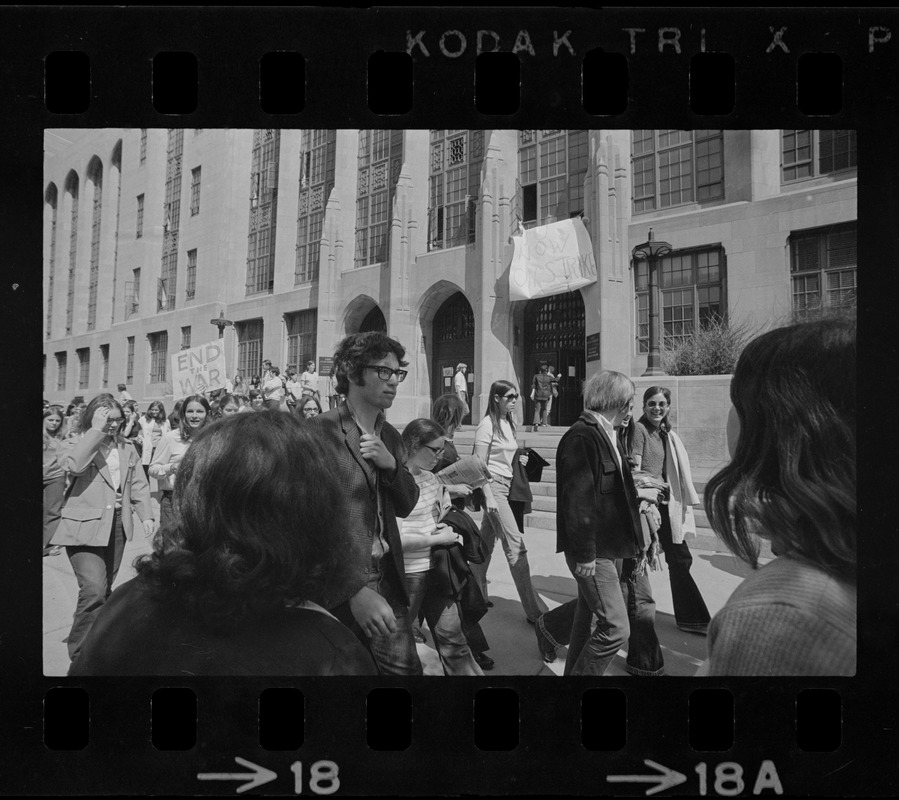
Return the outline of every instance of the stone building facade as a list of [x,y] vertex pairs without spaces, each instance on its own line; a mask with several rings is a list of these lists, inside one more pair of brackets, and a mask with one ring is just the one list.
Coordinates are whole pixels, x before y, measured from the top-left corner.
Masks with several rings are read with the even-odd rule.
[[[125,383],[136,400],[171,399],[169,355],[219,337],[218,318],[232,322],[221,329],[231,374],[258,375],[263,357],[284,368],[315,358],[324,371],[340,337],[359,330],[385,329],[405,345],[410,368],[390,417],[400,422],[426,414],[434,397],[449,389],[453,366],[468,363],[474,419],[483,415],[491,381],[504,377],[526,388],[541,359],[557,367],[563,388],[551,422],[568,425],[580,410],[579,381],[602,366],[639,377],[646,368],[648,344],[647,273],[631,252],[650,232],[674,248],[660,266],[665,334],[678,337],[719,316],[762,330],[817,309],[854,302],[856,279],[857,142],[853,131],[400,130],[60,129],[46,131],[44,186],[44,397],[61,403]],[[513,234],[581,214],[592,241],[598,280],[580,291],[527,301],[510,301],[508,280]]]

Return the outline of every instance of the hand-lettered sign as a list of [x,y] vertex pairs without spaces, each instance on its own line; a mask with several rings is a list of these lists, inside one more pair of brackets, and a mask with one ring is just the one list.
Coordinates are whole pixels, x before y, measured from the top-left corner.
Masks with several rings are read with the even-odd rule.
[[173,399],[179,399],[194,394],[201,394],[225,387],[225,358],[223,344],[220,340],[183,350],[171,356]]
[[586,228],[579,217],[526,230],[519,236],[513,236],[514,250],[510,268],[509,281],[511,300],[524,300],[569,292],[595,282],[598,278],[592,244]]

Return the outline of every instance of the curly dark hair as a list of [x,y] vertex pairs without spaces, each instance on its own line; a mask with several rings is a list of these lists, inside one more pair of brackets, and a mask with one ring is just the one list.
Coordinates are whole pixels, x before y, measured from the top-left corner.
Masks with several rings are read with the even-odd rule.
[[311,600],[329,608],[353,578],[352,547],[342,495],[333,465],[338,460],[332,448],[297,418],[287,414],[235,414],[198,431],[178,469],[173,498],[173,522],[154,536],[153,552],[134,563],[140,578],[148,584],[160,601],[182,609],[210,629],[221,630],[297,601]]
[[802,556],[828,573],[854,582],[856,574],[857,493],[856,488],[856,329],[853,321],[829,319],[774,329],[749,342],[738,360],[731,386],[731,398],[741,428],[730,463],[710,479],[704,492],[706,513],[714,530],[734,553],[756,567],[758,556],[757,532],[776,535],[779,553]]
[[395,339],[382,332],[374,331],[362,333],[352,334],[344,338],[338,346],[334,356],[334,363],[336,367],[336,387],[339,394],[347,395],[349,391],[349,380],[360,386],[365,384],[363,373],[365,365],[381,360],[391,353],[397,357],[400,367],[408,366],[408,362],[404,361],[405,348]]

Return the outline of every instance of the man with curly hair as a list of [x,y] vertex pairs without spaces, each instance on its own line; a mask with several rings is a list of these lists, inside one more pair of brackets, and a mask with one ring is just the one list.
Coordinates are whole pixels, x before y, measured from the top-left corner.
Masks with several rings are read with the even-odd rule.
[[338,446],[337,471],[349,519],[354,551],[349,555],[357,569],[357,577],[330,612],[350,627],[370,649],[382,674],[421,675],[422,669],[416,651],[408,609],[409,601],[405,583],[404,562],[397,517],[405,518],[415,507],[420,491],[404,463],[401,435],[384,419],[384,412],[393,405],[399,384],[406,376],[405,348],[381,331],[348,335],[338,347],[334,357],[338,393],[347,397],[345,403],[308,421],[321,436]]

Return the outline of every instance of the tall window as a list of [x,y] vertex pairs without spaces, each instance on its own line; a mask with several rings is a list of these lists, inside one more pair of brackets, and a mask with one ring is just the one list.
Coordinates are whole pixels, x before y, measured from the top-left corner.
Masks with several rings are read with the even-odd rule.
[[261,319],[238,322],[236,328],[238,343],[238,361],[237,372],[244,377],[261,376],[263,328],[263,323]]
[[101,388],[107,388],[109,384],[109,344],[105,344],[100,346],[101,366]]
[[317,309],[311,309],[292,314],[286,315],[288,355],[286,363],[296,365],[299,370],[305,367],[305,362],[316,359],[316,335]]
[[140,291],[141,269],[137,268],[132,270],[132,281],[125,284],[125,320],[139,313],[140,305]]
[[[722,319],[725,314],[723,295],[725,286],[724,253],[719,247],[699,250],[677,252],[659,260],[659,276],[662,299],[661,315],[662,319],[662,334],[665,339],[683,339],[714,319]],[[644,353],[649,351],[649,279],[648,266],[645,260],[635,261],[635,273],[637,312],[637,329],[638,351]]]
[[89,348],[82,348],[76,350],[78,362],[78,389],[88,389],[90,380],[90,352]]
[[792,283],[792,301],[794,316],[800,320],[839,308],[854,308],[856,303],[857,273],[857,239],[856,222],[794,233],[790,235],[790,263]]
[[127,337],[126,354],[126,376],[125,380],[126,384],[132,384],[134,379],[135,338],[134,336]]
[[518,213],[524,226],[530,227],[568,219],[584,211],[584,179],[586,175],[588,159],[588,145],[587,130],[521,130],[519,134],[519,176]]
[[141,238],[143,234],[144,212],[144,206],[145,196],[143,194],[137,196],[137,206],[136,229],[136,238]]
[[94,160],[89,175],[93,185],[93,199],[89,275],[89,285],[87,315],[87,330],[94,330],[96,326],[97,306],[99,275],[99,257],[101,233],[102,195],[102,166],[99,160]]
[[280,137],[280,131],[271,129],[256,129],[254,133],[252,158],[249,229],[248,244],[246,290],[247,295],[274,292],[275,245]]
[[71,216],[70,223],[68,280],[65,331],[66,335],[71,335],[73,326],[76,268],[77,262],[78,216],[78,178],[73,176],[72,181],[68,184],[67,188],[71,196]]
[[676,130],[636,130],[631,133],[632,142],[633,209],[635,213],[724,197],[723,152],[723,130],[680,131]]
[[334,185],[336,138],[336,130],[305,130],[303,134],[303,150],[300,155],[301,163],[295,271],[295,284],[317,279],[319,271],[319,257],[325,209],[328,197]]
[[437,249],[475,242],[476,218],[475,212],[480,184],[480,171],[483,160],[484,131],[480,130],[430,130],[429,222],[428,239],[428,249]]
[[196,285],[197,253],[196,248],[188,251],[187,255],[186,286],[186,299],[190,300],[195,297]]
[[145,163],[147,155],[147,129],[141,129],[140,135],[139,156],[139,162],[142,166]]
[[200,209],[200,196],[201,174],[201,167],[195,167],[191,172],[190,216],[198,214]]
[[51,185],[48,195],[48,202],[51,208],[49,268],[45,336],[50,339],[52,332],[52,312],[56,258],[56,248],[58,209],[58,193],[55,185]]
[[355,266],[361,266],[385,262],[388,258],[388,238],[390,210],[403,157],[403,130],[367,130],[360,130],[358,163],[356,217]]
[[157,312],[173,310],[176,305],[176,292],[178,249],[180,222],[180,202],[184,129],[170,129],[168,135],[165,205],[165,211],[162,264],[157,296]]
[[857,138],[855,130],[782,130],[782,180],[786,182],[829,174],[857,167]]
[[167,330],[148,334],[148,338],[150,354],[150,360],[149,383],[164,383],[167,378],[168,346],[168,337]]
[[57,382],[56,387],[57,391],[63,391],[66,389],[67,369],[67,352],[57,352],[55,356],[57,368]]
[[185,350],[191,348],[191,326],[182,326],[181,329],[181,350]]

